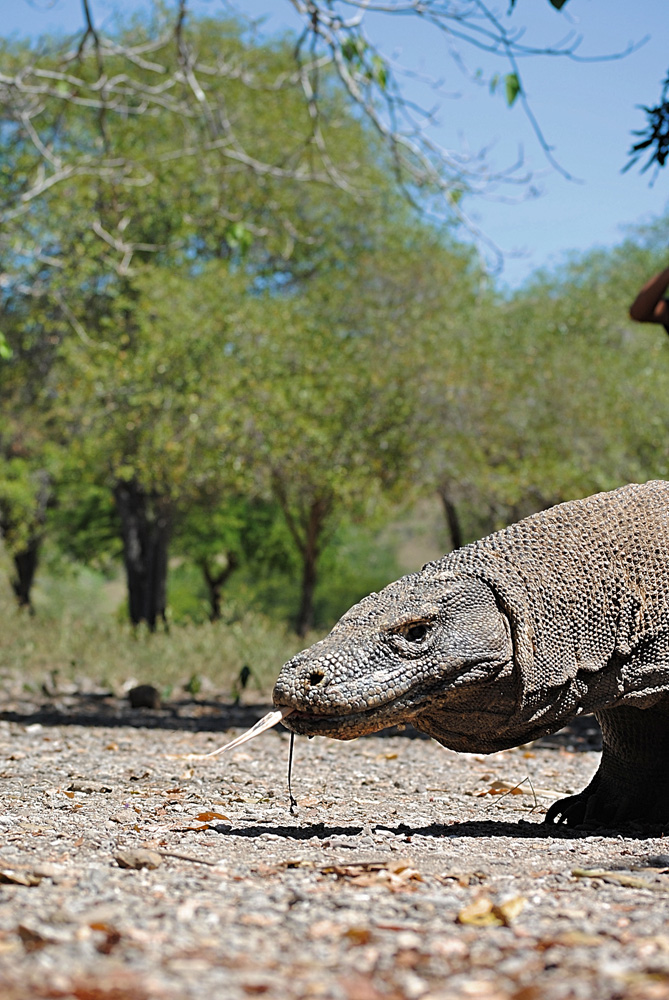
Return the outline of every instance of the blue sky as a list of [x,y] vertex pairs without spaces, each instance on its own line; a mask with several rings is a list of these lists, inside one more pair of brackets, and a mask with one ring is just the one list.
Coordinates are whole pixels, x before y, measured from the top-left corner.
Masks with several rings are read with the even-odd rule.
[[[444,78],[444,90],[457,93],[457,98],[440,97],[410,82],[411,96],[430,104],[441,103],[434,137],[447,148],[490,148],[489,159],[499,169],[514,162],[522,145],[525,166],[532,171],[541,196],[517,202],[520,192],[512,190],[467,203],[466,208],[489,237],[507,253],[502,281],[516,287],[537,267],[555,265],[568,253],[620,242],[626,227],[662,214],[669,198],[669,166],[659,174],[653,186],[637,169],[621,175],[631,140],[630,132],[644,123],[636,105],[656,102],[669,67],[669,1],[653,0],[636,5],[626,0],[570,0],[559,14],[544,0],[517,0],[514,14],[508,19],[506,0],[496,4],[502,21],[527,28],[526,40],[542,44],[559,42],[570,30],[584,37],[579,50],[585,56],[617,52],[649,36],[642,48],[623,59],[592,63],[542,58],[522,62],[526,94],[559,163],[582,183],[567,180],[548,165],[518,104],[508,110],[501,94],[490,97],[486,88],[473,84],[455,68],[445,52],[443,41],[435,32],[409,18],[379,17],[369,23],[367,33],[400,63],[432,78]],[[2,0],[1,33],[39,34],[56,28],[73,31],[82,23],[80,0]],[[297,24],[289,0],[240,0],[237,6],[247,14],[265,17],[264,30],[269,33],[288,30]],[[115,9],[130,10],[142,5],[140,0],[91,0],[98,24]],[[505,68],[462,48],[471,70]],[[191,0],[193,9],[215,13],[225,10],[224,0]]]

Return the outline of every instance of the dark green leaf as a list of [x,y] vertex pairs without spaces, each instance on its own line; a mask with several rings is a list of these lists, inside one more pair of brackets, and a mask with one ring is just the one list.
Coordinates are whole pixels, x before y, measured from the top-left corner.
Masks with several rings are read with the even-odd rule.
[[0,359],[7,361],[12,358],[13,353],[8,343],[4,334],[0,330]]
[[505,85],[505,92],[507,104],[510,108],[513,105],[521,91],[521,86],[520,81],[516,73],[510,73],[505,75],[504,79]]
[[387,68],[383,59],[377,55],[374,55],[371,59],[373,78],[382,90],[385,90],[387,85]]

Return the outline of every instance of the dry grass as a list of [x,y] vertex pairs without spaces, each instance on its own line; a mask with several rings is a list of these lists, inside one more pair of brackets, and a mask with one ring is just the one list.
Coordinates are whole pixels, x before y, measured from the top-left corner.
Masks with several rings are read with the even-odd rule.
[[118,690],[130,681],[155,684],[159,689],[177,688],[195,677],[219,691],[231,691],[242,667],[247,664],[252,670],[256,688],[268,693],[282,663],[306,643],[290,632],[258,614],[228,609],[223,621],[213,624],[175,626],[152,635],[143,630],[135,631],[119,616],[118,605],[124,590],[117,583],[107,584],[97,575],[83,570],[60,577],[41,574],[34,591],[36,614],[31,616],[17,608],[8,581],[8,563],[0,558],[0,671],[24,678],[27,685],[41,682],[57,671],[61,682],[83,678]]

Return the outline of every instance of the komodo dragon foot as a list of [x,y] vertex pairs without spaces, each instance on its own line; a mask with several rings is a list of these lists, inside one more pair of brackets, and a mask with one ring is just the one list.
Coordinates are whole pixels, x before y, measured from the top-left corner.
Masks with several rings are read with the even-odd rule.
[[663,826],[669,823],[668,799],[646,784],[634,787],[615,785],[604,779],[599,770],[592,781],[582,792],[556,801],[549,809],[545,818],[545,824],[592,828],[603,827],[613,829],[630,824],[645,828]]
[[669,825],[669,716],[664,709],[643,710],[626,707],[596,713],[603,733],[603,750],[600,765],[589,785],[582,792],[556,801],[546,813],[545,823],[555,825],[616,828],[629,824],[645,828]]

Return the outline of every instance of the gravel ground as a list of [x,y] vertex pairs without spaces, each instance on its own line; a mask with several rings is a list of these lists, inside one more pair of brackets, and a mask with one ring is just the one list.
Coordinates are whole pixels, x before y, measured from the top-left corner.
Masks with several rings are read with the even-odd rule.
[[237,709],[216,700],[174,702],[161,709],[140,711],[94,690],[28,696],[8,685],[0,714],[0,994],[3,1000],[70,998],[81,1000],[142,1000],[195,997],[354,1000],[559,1000],[566,998],[669,1000],[669,843],[660,838],[547,831],[540,823],[548,803],[584,785],[597,765],[596,732],[588,720],[550,740],[488,757],[453,753],[408,731],[343,743],[297,740],[292,789],[299,805],[291,815],[286,784],[288,734],[275,729],[226,757],[196,763],[183,755],[209,751],[265,713],[266,704]]

